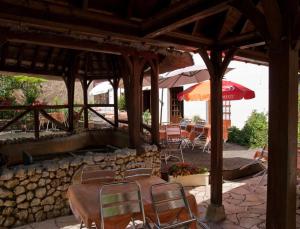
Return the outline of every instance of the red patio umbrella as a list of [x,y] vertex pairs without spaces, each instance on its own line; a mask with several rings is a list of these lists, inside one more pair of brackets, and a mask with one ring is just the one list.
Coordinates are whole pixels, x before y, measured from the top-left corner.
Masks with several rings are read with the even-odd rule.
[[[243,86],[239,84],[229,81],[223,80],[222,83],[222,97],[224,101],[227,100],[232,100],[251,99],[255,97],[255,92],[250,89]],[[184,100],[189,101],[206,101],[210,100],[210,81],[208,80],[195,85],[191,87],[190,87],[177,95],[178,100],[180,101]]]

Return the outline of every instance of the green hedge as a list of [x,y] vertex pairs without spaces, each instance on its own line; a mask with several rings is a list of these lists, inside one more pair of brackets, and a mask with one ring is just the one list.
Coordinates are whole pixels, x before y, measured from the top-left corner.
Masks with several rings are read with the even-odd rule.
[[239,128],[232,126],[234,127],[229,128],[229,131],[228,142],[236,143],[242,145],[247,146],[251,148],[262,147],[266,145],[267,145],[268,137],[268,128],[267,115],[261,112],[261,113],[254,110],[251,115],[250,115],[243,128],[241,129],[237,129]]

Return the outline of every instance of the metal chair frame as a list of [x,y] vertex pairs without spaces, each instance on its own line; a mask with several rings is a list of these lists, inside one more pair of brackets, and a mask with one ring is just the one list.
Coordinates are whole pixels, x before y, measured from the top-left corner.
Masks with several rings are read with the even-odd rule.
[[[167,164],[167,161],[171,158],[175,158],[179,160],[180,161],[181,159],[183,163],[184,161],[184,159],[182,149],[182,143],[181,130],[179,126],[170,125],[172,126],[166,127],[166,149],[163,151],[165,151],[164,156],[165,163]],[[178,129],[178,132],[175,131],[168,131],[168,129],[173,129],[171,128]],[[179,153],[180,155],[181,156],[176,156],[175,153]],[[170,148],[173,147],[175,146],[178,148]]]
[[124,179],[127,180],[141,178],[146,177],[150,177],[152,174],[152,168],[136,168],[134,169],[129,169],[125,171],[124,175]]
[[[201,143],[202,151],[205,152],[206,150],[209,151],[209,146],[210,142],[208,141],[207,137],[204,132],[202,132],[196,136],[193,140],[191,140],[188,138],[183,139],[182,142],[182,146],[183,148],[192,146],[192,150],[194,150],[195,146],[200,145],[198,144],[199,142]],[[196,130],[191,130],[194,131]]]
[[[153,207],[156,217],[156,222],[150,222],[158,229],[164,229],[175,228],[183,226],[187,226],[195,222],[200,226],[205,229],[209,229],[209,227],[194,216],[192,212],[187,199],[185,193],[184,189],[182,185],[178,183],[162,183],[160,184],[155,184],[151,186],[151,195]],[[159,214],[162,212],[178,208],[184,208],[188,211],[189,219],[184,221],[172,223],[165,226],[161,224],[160,218]],[[166,185],[171,187],[172,186],[177,186],[177,189],[173,188],[167,191],[162,192],[158,194],[155,194],[155,188],[161,187]],[[161,206],[161,210],[159,206]]]
[[[100,205],[101,225],[101,229],[105,229],[105,219],[108,218],[127,214],[131,214],[131,219],[133,224],[133,228],[136,228],[134,221],[133,215],[137,213],[141,213],[143,222],[143,228],[147,228],[148,226],[145,215],[143,201],[142,201],[140,185],[134,181],[128,182],[120,182],[108,184],[103,185],[100,190]],[[124,189],[120,192],[104,194],[103,192],[111,188],[116,186],[124,186]],[[125,188],[125,187],[131,185],[136,188],[136,190],[129,192]]]

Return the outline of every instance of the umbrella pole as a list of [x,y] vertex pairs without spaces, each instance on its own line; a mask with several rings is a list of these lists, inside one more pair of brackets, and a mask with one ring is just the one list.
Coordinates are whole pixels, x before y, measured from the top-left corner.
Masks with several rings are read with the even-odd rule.
[[161,97],[160,101],[161,105],[160,112],[160,126],[162,123],[162,118],[163,104],[163,97],[164,93],[163,92],[163,87],[161,90]]

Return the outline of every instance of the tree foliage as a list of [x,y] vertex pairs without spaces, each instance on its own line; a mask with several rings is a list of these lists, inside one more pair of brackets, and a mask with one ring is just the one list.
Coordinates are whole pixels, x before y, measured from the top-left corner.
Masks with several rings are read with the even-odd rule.
[[238,144],[247,146],[253,148],[258,147],[262,147],[266,145],[268,141],[268,128],[267,115],[262,112],[257,112],[255,109],[249,117],[244,126],[241,130],[236,127],[231,127],[229,130],[229,136],[228,141],[231,142],[238,143]]
[[27,76],[23,75],[13,76],[9,76],[1,75],[0,78],[0,100],[12,103],[15,101],[15,97],[13,96],[14,90],[19,89],[23,92],[25,99],[25,104],[32,104],[37,99],[41,92],[42,87],[41,83],[46,81],[46,80],[34,77]]

